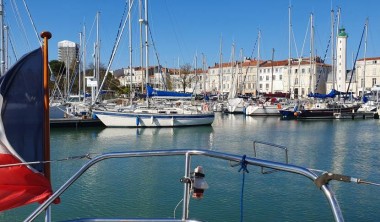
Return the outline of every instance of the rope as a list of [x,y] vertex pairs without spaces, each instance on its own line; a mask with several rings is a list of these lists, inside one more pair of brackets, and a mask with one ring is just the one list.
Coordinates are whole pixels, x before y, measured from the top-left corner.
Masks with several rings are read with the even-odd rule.
[[245,159],[246,159],[246,155],[243,155],[242,160],[240,162],[240,169],[237,171],[240,172],[242,171],[242,183],[241,192],[240,209],[240,221],[243,222],[243,203],[244,191],[245,177],[245,173],[249,173],[249,171],[247,169],[247,163]]

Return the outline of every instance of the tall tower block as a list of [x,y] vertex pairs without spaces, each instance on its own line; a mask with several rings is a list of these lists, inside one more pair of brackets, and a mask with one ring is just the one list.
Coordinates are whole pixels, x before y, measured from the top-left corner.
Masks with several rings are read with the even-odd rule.
[[336,82],[337,90],[342,92],[346,92],[346,77],[347,57],[347,40],[348,36],[346,32],[345,33],[345,28],[340,28],[339,31],[337,38],[337,48],[336,56],[337,54],[336,66],[337,64],[336,73]]

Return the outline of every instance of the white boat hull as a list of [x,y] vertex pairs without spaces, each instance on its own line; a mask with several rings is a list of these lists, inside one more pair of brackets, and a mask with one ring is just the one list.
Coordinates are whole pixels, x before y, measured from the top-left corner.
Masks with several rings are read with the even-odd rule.
[[92,111],[107,127],[174,127],[187,126],[208,125],[212,124],[215,116],[213,112],[196,114],[151,114],[141,113],[127,112],[105,111]]
[[247,107],[245,111],[245,114],[249,116],[280,116],[280,112],[278,111],[282,108],[276,105],[260,106],[255,105],[251,105]]

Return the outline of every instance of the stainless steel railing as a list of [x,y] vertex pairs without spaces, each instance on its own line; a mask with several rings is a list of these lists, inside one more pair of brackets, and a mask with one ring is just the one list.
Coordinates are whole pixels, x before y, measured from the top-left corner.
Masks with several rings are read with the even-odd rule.
[[[39,214],[48,209],[52,202],[68,189],[78,178],[91,167],[97,163],[104,160],[114,158],[148,157],[157,156],[185,156],[185,173],[184,178],[190,178],[190,162],[192,156],[200,155],[203,156],[231,161],[240,162],[243,156],[207,150],[155,150],[153,151],[134,151],[102,154],[90,160],[83,166],[68,180],[47,200],[41,205],[24,220],[28,222],[33,221]],[[313,181],[314,181],[319,177],[313,172],[306,168],[294,165],[249,157],[245,157],[246,164],[278,170],[301,175]],[[327,199],[334,217],[335,221],[344,221],[340,207],[334,194],[328,184],[323,184],[320,188]],[[174,219],[165,219],[165,221],[191,221],[188,217],[188,208],[190,193],[190,183],[184,183],[182,220]],[[134,219],[132,220],[122,220],[125,221],[163,221],[159,219],[139,220]],[[49,217],[47,217],[46,221],[50,221]]]

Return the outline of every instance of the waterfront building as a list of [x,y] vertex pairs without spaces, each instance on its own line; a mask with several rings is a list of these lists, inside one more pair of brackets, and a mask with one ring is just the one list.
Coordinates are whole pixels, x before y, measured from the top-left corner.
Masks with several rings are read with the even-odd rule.
[[208,78],[206,82],[206,91],[214,93],[220,93],[224,94],[229,93],[232,87],[236,87],[238,94],[250,94],[252,95],[256,93],[257,75],[257,61],[245,58],[243,62],[225,63],[219,64],[217,63],[213,66],[208,68]]
[[[287,93],[291,92],[292,98],[305,97],[311,92],[316,93],[325,93],[326,89],[327,73],[331,72],[331,66],[326,64],[317,56],[312,62],[309,58],[291,59],[291,65],[288,67],[288,60],[270,61],[258,61],[250,58],[246,58],[241,62],[216,63],[211,67],[206,70],[201,69],[191,70],[190,73],[181,73],[181,70],[175,69],[152,67],[149,71],[149,82],[154,88],[165,89],[181,92],[189,92],[198,94],[202,93],[221,94],[228,94],[235,87],[238,94],[254,96],[258,94],[279,93]],[[113,71],[115,77],[119,79],[121,85],[125,86],[129,84],[131,77],[133,87],[141,87],[141,83],[145,75],[143,70],[139,67],[132,69],[132,76],[130,77],[128,68]],[[288,78],[288,68],[290,67],[290,78]],[[290,84],[287,80],[290,79]]]
[[357,86],[355,91],[357,95],[361,96],[363,95],[363,91],[366,93],[370,92],[372,87],[379,83],[380,81],[380,57],[373,57],[369,58],[365,58],[357,60],[356,64]]
[[[288,60],[273,61],[269,60],[261,63],[259,69],[258,90],[260,94],[267,93],[265,94],[276,93],[290,93],[291,97],[294,98],[306,97],[310,92],[317,93],[324,93],[326,89],[327,74],[331,70],[331,66],[326,64],[318,57],[314,59],[307,58],[291,59],[291,64],[289,65]],[[290,67],[290,72],[288,72],[289,67]]]

